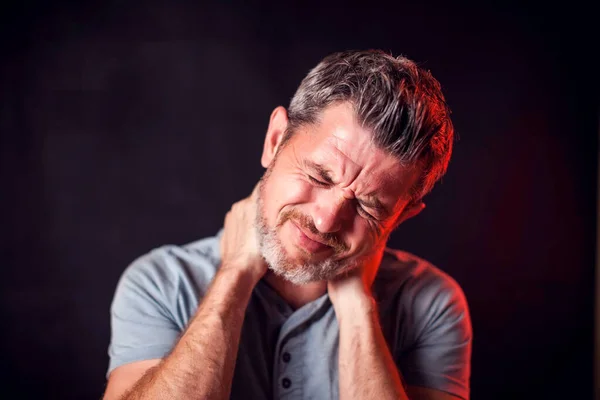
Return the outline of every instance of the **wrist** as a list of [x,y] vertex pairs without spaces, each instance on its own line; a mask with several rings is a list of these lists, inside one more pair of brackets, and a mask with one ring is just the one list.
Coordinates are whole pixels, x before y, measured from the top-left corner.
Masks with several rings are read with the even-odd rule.
[[365,319],[372,318],[377,312],[377,307],[375,299],[368,293],[364,292],[360,293],[355,293],[351,296],[347,296],[346,298],[338,298],[337,302],[333,304],[337,319],[340,324],[344,324],[348,323],[355,324],[362,324]]
[[233,281],[242,287],[248,287],[252,289],[258,282],[261,278],[264,273],[257,268],[242,267],[236,264],[232,263],[223,263],[219,269],[218,274],[225,279],[229,281]]

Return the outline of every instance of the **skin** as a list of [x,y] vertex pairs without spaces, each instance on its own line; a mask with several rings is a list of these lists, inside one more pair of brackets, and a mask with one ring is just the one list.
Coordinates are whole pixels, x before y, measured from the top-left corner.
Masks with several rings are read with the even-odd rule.
[[[221,246],[222,265],[193,319],[170,355],[164,359],[135,362],[117,368],[110,374],[105,399],[174,398],[228,398],[244,312],[253,287],[262,277],[296,309],[328,292],[340,326],[339,361],[340,399],[424,399],[443,400],[456,398],[446,393],[426,388],[402,387],[400,375],[381,332],[376,306],[370,291],[389,234],[401,223],[423,211],[424,203],[410,203],[408,194],[419,177],[419,170],[401,165],[395,158],[371,143],[370,132],[356,121],[350,105],[342,103],[325,109],[316,125],[301,127],[283,147],[282,140],[288,123],[286,109],[277,107],[271,115],[261,160],[268,173],[249,197],[235,204],[226,216]],[[279,252],[279,264],[269,268],[262,257],[260,244],[265,242],[264,232],[256,231],[256,220],[272,235],[274,248]],[[309,264],[313,270],[301,284],[284,278],[285,274]],[[326,264],[335,266],[324,275],[320,268]]]
[[[273,111],[261,161],[264,167],[270,169],[266,181],[261,186],[260,196],[263,203],[263,217],[270,227],[278,225],[281,216],[292,211],[303,216],[318,232],[310,238],[327,243],[329,236],[344,244],[345,250],[335,253],[331,246],[315,254],[307,251],[297,239],[299,226],[307,235],[313,232],[296,219],[292,218],[276,228],[279,241],[287,256],[287,268],[293,269],[308,261],[315,263],[331,258],[340,264],[338,275],[357,267],[364,271],[367,286],[374,278],[383,247],[391,231],[403,221],[418,214],[424,207],[424,203],[410,204],[408,194],[419,177],[419,169],[403,167],[395,158],[372,144],[370,133],[356,122],[350,106],[345,104],[330,107],[324,112],[319,125],[300,128],[277,154],[287,123],[287,116],[284,107]],[[327,281],[334,279],[334,275],[308,285],[318,297],[327,290]],[[274,274],[267,279],[276,287],[281,283]],[[307,291],[306,284],[293,291]]]

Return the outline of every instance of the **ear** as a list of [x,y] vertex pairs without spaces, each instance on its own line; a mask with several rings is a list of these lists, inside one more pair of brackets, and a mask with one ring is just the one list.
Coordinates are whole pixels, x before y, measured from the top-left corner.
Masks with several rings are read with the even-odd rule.
[[265,139],[261,161],[262,166],[266,168],[269,166],[275,157],[285,133],[288,123],[287,111],[284,107],[280,106],[273,110],[272,114],[271,114],[268,128]]
[[419,214],[425,207],[425,203],[420,201],[415,203],[409,203],[401,213],[395,223],[392,230],[395,230],[400,224],[409,219]]

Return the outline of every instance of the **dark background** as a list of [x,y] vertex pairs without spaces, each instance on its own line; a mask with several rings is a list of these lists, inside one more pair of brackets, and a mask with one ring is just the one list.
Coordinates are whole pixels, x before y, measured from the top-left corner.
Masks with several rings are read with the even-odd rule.
[[496,4],[441,2],[283,3],[207,3],[151,2],[60,3],[24,1],[4,4],[1,9],[0,210],[2,270],[0,285],[0,398],[96,399],[103,393],[109,337],[109,306],[118,277],[134,258],[162,244],[182,244],[216,233],[230,204],[247,195],[262,173],[259,159],[269,114],[276,105],[286,105],[303,76],[326,54],[343,49],[380,48],[411,57],[433,72],[442,83],[459,137],[447,175],[426,200],[428,209],[395,232],[391,245],[413,252],[435,263],[461,283],[469,301],[474,329],[472,376],[473,399],[592,399],[593,288],[595,247],[598,104],[597,22],[592,11],[575,1],[554,5],[529,2]]

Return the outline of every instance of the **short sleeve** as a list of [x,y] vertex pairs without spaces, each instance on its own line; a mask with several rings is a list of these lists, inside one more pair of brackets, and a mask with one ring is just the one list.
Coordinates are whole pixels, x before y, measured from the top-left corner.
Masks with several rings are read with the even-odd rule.
[[397,363],[407,385],[421,386],[446,392],[467,400],[469,398],[470,362],[471,356],[472,330],[468,306],[463,292],[459,285],[447,275],[440,272],[411,289],[410,303],[413,327],[416,333],[414,344],[399,356]]
[[164,358],[174,346],[182,330],[181,322],[177,320],[171,307],[173,294],[173,273],[169,269],[169,265],[151,254],[138,259],[127,268],[121,277],[117,285],[110,312],[111,330],[111,341],[109,347],[109,365],[107,376],[117,367],[135,361]]

